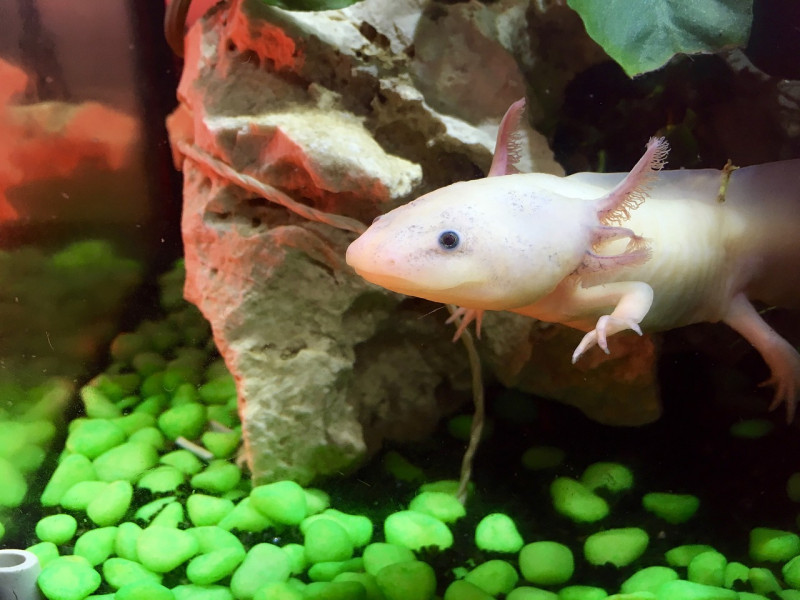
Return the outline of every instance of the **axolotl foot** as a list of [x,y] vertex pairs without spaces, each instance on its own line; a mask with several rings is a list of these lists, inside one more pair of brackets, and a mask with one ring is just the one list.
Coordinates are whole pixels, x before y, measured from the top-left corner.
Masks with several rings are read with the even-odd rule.
[[604,315],[598,319],[595,329],[587,333],[573,352],[572,359],[573,364],[589,349],[595,345],[599,346],[607,355],[609,353],[607,338],[615,333],[629,329],[634,331],[641,336],[642,332],[638,322],[633,319],[616,317],[609,315]]
[[771,377],[761,385],[771,385],[775,387],[775,394],[770,411],[785,403],[788,423],[793,420],[800,390],[800,354],[794,347],[767,324],[743,294],[739,294],[733,298],[723,321],[739,333],[758,350],[771,372]]
[[792,422],[794,418],[800,389],[800,356],[794,348],[790,348],[792,352],[788,352],[785,356],[773,359],[769,363],[771,370],[771,377],[760,384],[760,387],[767,386],[774,386],[775,394],[769,410],[776,410],[782,403],[786,405],[787,422]]

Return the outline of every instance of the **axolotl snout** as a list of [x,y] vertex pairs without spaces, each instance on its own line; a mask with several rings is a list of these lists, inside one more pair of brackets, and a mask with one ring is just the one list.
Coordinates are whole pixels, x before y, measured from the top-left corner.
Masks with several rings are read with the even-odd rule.
[[427,194],[380,217],[347,249],[347,262],[367,281],[397,292],[459,306],[463,327],[475,319],[478,327],[484,310],[505,310],[568,326],[587,332],[573,354],[573,363],[594,344],[608,352],[607,337],[623,330],[658,331],[704,321],[724,321],[759,350],[772,373],[767,383],[775,386],[774,407],[785,401],[790,420],[800,391],[800,353],[766,323],[751,302],[800,309],[800,159],[721,171],[711,169],[660,171],[668,151],[664,139],[652,139],[631,173],[580,173],[566,177],[516,173],[513,167],[516,157],[514,130],[525,104],[522,100],[511,106],[501,125],[489,178],[456,183]]

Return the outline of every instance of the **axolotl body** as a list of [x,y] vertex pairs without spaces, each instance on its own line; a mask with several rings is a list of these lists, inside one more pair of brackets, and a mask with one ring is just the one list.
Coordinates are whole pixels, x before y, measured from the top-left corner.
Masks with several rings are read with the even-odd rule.
[[790,420],[800,391],[800,353],[761,318],[752,301],[788,308],[800,308],[800,159],[721,171],[712,169],[660,171],[668,151],[664,139],[651,139],[644,155],[629,174],[578,173],[567,177],[516,173],[513,164],[517,158],[514,133],[525,103],[521,100],[510,107],[500,126],[493,164],[487,178],[455,183],[427,194],[380,217],[347,249],[347,262],[366,280],[400,293],[459,306],[462,328],[488,310],[505,310],[587,331],[572,357],[573,363],[595,343],[608,353],[607,337],[622,330],[659,331],[705,321],[724,321],[758,349],[772,373],[767,383],[776,386],[773,407],[785,401]]

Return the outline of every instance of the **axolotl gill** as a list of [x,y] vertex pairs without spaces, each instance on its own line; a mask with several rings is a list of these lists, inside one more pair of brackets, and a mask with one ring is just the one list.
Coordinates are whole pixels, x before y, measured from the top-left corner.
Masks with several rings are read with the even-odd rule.
[[367,281],[400,293],[459,306],[456,314],[463,316],[457,337],[471,320],[479,327],[484,310],[510,311],[549,322],[559,323],[587,332],[571,357],[573,362],[595,344],[608,353],[607,337],[625,330],[656,332],[699,322],[722,321],[738,332],[758,350],[772,373],[767,383],[776,389],[772,409],[784,402],[791,421],[800,392],[800,353],[766,323],[752,303],[800,309],[800,159],[720,171],[711,169],[661,171],[669,147],[663,138],[650,139],[643,156],[629,173],[578,173],[565,177],[516,171],[519,148],[515,133],[524,109],[524,99],[512,104],[500,125],[493,162],[487,178],[451,184],[424,195],[381,216],[347,248],[346,261]]

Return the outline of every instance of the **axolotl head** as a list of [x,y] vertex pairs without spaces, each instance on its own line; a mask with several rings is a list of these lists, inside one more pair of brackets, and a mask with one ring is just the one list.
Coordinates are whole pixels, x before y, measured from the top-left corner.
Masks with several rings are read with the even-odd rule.
[[469,308],[503,310],[524,306],[536,301],[551,291],[580,264],[589,242],[589,229],[595,213],[589,203],[557,195],[545,187],[535,185],[537,175],[509,175],[457,183],[434,191],[379,217],[347,250],[346,261],[366,280],[396,292]]

